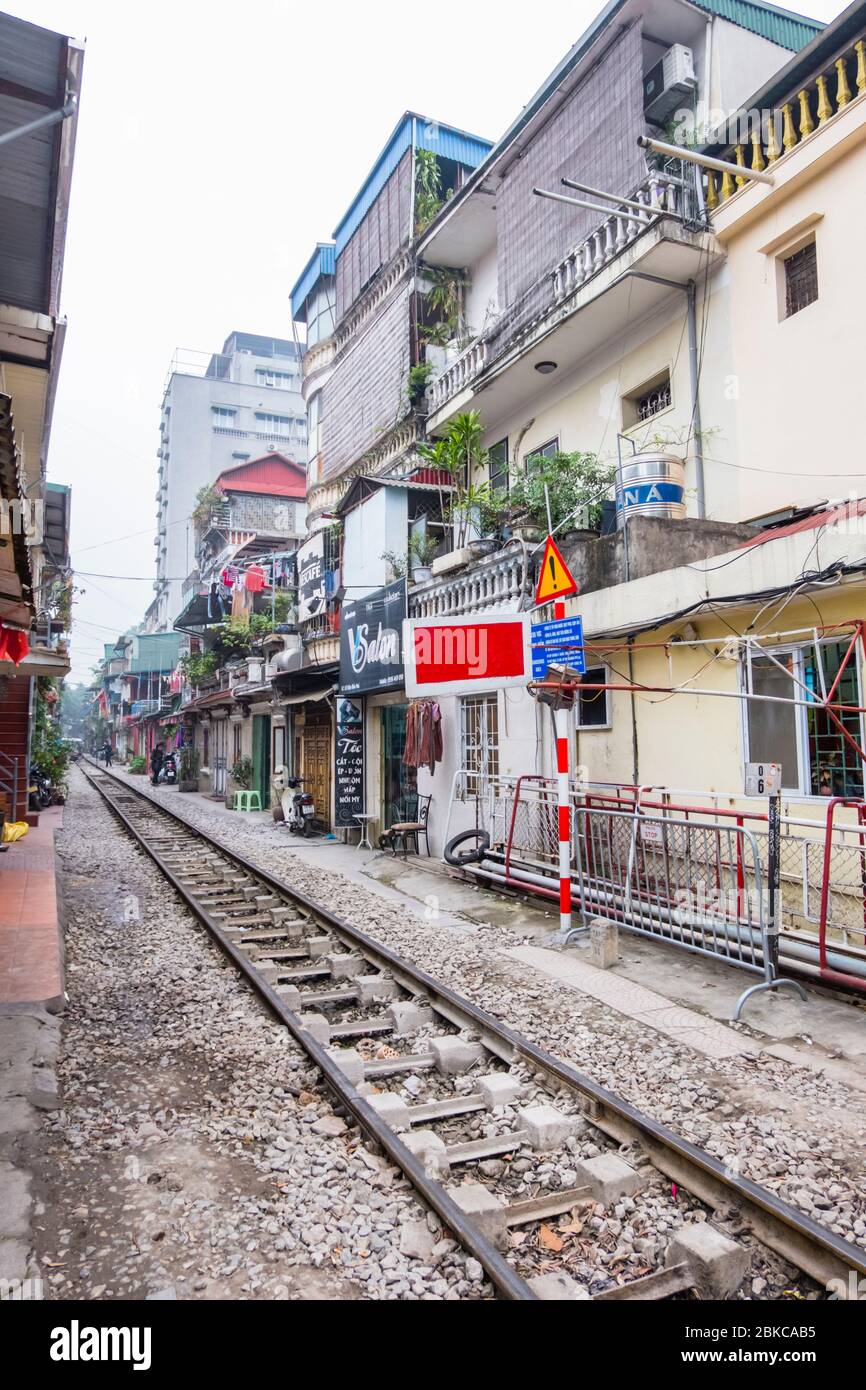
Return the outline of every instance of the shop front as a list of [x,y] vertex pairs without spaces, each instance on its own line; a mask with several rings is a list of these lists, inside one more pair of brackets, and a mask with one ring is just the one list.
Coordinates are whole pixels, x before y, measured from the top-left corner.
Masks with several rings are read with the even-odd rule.
[[[360,826],[359,814],[368,819],[368,832],[372,841],[394,821],[413,817],[417,801],[414,769],[403,764],[407,706],[403,690],[402,624],[406,614],[406,587],[403,579],[342,606],[335,804],[342,808],[337,827],[345,833]],[[353,719],[360,736],[353,737]]]

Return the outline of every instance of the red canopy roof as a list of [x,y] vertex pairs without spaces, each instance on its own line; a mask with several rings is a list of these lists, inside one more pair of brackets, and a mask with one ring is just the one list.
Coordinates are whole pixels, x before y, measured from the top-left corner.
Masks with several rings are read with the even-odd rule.
[[274,451],[254,460],[250,460],[223,471],[216,480],[216,487],[225,492],[237,492],[303,499],[306,495],[306,471],[304,466],[278,452]]

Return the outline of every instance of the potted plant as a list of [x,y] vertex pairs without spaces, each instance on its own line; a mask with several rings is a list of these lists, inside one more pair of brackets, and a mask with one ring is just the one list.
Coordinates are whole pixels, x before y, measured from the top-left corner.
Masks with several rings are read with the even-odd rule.
[[[236,789],[245,790],[251,790],[254,770],[251,757],[243,756],[236,761],[230,770],[230,775]],[[234,789],[227,793],[226,803],[230,809],[234,802]]]
[[410,536],[409,551],[409,564],[412,582],[416,584],[427,583],[432,576],[431,564],[439,545],[437,538],[424,532],[415,532]]
[[542,539],[548,529],[547,503],[549,498],[551,527],[562,535],[567,524],[573,523],[568,534],[584,535],[595,534],[600,520],[602,500],[609,494],[616,470],[600,463],[596,454],[577,451],[572,453],[560,452],[550,458],[529,455],[520,471],[512,474],[508,503],[514,533],[526,540],[536,541]]
[[179,759],[179,791],[184,792],[194,792],[198,790],[198,779],[200,764],[200,755],[193,744],[186,744],[181,747]]

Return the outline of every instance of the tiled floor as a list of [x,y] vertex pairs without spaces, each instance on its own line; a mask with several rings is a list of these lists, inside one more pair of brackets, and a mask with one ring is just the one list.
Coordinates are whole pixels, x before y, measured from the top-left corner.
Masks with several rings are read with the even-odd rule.
[[0,1004],[42,1001],[60,996],[63,988],[55,877],[54,833],[62,824],[62,807],[52,807],[40,814],[40,824],[0,856]]

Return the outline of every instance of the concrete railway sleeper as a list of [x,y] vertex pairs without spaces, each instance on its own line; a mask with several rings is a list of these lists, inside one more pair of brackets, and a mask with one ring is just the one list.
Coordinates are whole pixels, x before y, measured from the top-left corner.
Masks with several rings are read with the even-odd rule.
[[[822,1286],[850,1287],[849,1275],[866,1276],[866,1254],[751,1180],[734,1174],[715,1159],[497,1020],[322,906],[211,838],[144,792],[101,769],[84,773],[226,954],[316,1064],[339,1104],[402,1172],[457,1240],[480,1262],[500,1296],[512,1299],[659,1299],[686,1294],[712,1298],[734,1297],[750,1265],[752,1252],[708,1220],[714,1211],[734,1208],[746,1238],[793,1265]],[[554,1229],[540,1224],[572,1212],[570,1230],[592,1236],[592,1213],[605,1208],[627,1216],[667,1180],[687,1193],[694,1217],[672,1233],[657,1266],[594,1294],[554,1259],[564,1245]],[[541,1174],[552,1156],[566,1157],[570,1184],[521,1200],[513,1173]],[[510,1233],[534,1228],[544,1236],[545,1257],[540,1268]],[[630,1163],[610,1145],[599,1150],[599,1137],[628,1148]],[[389,1081],[400,1083],[400,1090],[379,1087]]]

